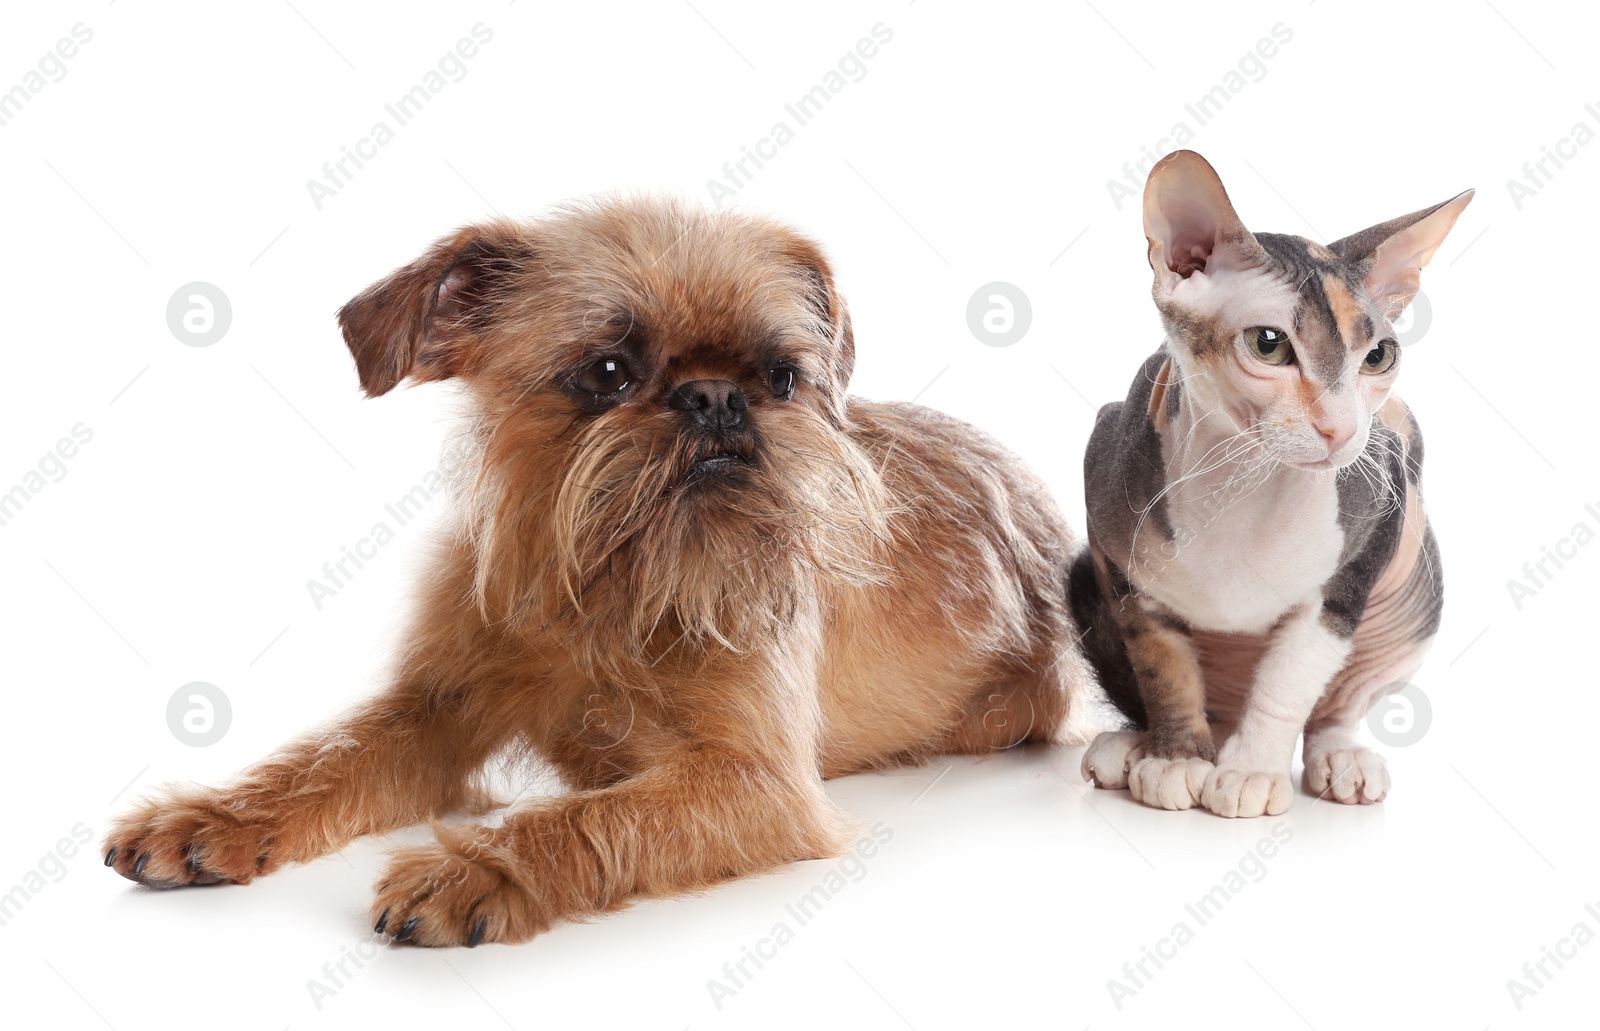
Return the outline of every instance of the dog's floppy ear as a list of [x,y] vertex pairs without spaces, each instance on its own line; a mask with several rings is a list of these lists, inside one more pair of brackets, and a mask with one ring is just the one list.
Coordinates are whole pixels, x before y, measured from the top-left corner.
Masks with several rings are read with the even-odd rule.
[[789,241],[787,256],[799,269],[808,289],[807,300],[823,328],[824,333],[834,345],[833,373],[841,398],[853,372],[855,357],[853,333],[847,306],[836,290],[831,267],[817,246],[804,238],[796,236]]
[[461,229],[437,242],[423,256],[362,292],[339,309],[338,317],[345,340],[355,360],[362,388],[372,398],[386,393],[409,376],[421,381],[444,379],[463,373],[471,364],[470,348],[476,335],[493,321],[499,297],[528,257],[525,238],[514,222],[498,221]]

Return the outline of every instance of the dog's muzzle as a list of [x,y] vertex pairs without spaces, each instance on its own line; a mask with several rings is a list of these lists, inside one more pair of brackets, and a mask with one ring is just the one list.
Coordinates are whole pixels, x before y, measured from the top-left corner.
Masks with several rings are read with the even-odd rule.
[[747,399],[736,383],[720,379],[702,379],[687,382],[677,387],[668,398],[667,406],[678,411],[696,439],[690,469],[697,471],[707,471],[718,468],[732,468],[750,462],[752,441],[749,423]]
[[686,382],[677,387],[668,398],[668,406],[683,413],[691,426],[713,435],[728,435],[744,426],[747,420],[748,402],[738,385],[730,381],[718,379],[703,379]]

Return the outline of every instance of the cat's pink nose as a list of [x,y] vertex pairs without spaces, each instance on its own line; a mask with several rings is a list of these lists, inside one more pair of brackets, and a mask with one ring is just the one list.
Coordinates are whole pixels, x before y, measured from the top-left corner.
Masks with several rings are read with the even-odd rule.
[[1314,425],[1317,431],[1327,446],[1330,456],[1338,452],[1353,437],[1355,430],[1354,425],[1344,424],[1319,424]]

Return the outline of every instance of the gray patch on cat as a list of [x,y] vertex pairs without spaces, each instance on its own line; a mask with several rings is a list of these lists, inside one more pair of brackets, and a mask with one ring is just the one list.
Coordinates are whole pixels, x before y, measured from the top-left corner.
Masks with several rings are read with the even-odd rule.
[[1406,474],[1401,461],[1399,435],[1375,422],[1364,454],[1376,462],[1382,476],[1374,476],[1371,467],[1362,472],[1349,465],[1335,473],[1339,500],[1338,523],[1345,536],[1338,570],[1323,587],[1322,624],[1345,640],[1353,636],[1361,620],[1370,592],[1399,549],[1406,518],[1405,490]]
[[1348,349],[1365,343],[1372,335],[1372,321],[1366,320],[1366,336],[1362,341],[1346,342],[1324,287],[1324,276],[1334,276],[1340,280],[1357,296],[1364,296],[1365,288],[1355,270],[1337,259],[1330,260],[1318,256],[1312,249],[1325,250],[1312,242],[1296,235],[1261,233],[1255,236],[1270,260],[1272,269],[1295,289],[1300,300],[1294,315],[1294,331],[1298,337],[1304,334],[1305,312],[1327,335],[1328,340],[1339,345],[1333,348],[1312,348],[1310,353],[1297,353],[1298,358],[1312,365],[1321,380],[1331,385],[1338,382],[1343,373]]
[[[1409,623],[1413,640],[1425,640],[1437,632],[1442,618],[1443,598],[1443,583],[1441,561],[1437,541],[1427,517],[1423,513],[1420,531],[1422,536],[1418,559],[1404,590],[1402,607],[1392,617],[1401,624]],[[1414,414],[1407,408],[1407,435],[1405,439],[1405,473],[1408,490],[1419,495],[1423,456],[1423,436]]]
[[1407,415],[1409,426],[1409,433],[1407,437],[1406,462],[1406,471],[1407,479],[1413,490],[1419,489],[1424,451],[1422,434],[1414,413],[1407,408]]
[[1118,564],[1102,555],[1102,560],[1105,566],[1107,587],[1112,597],[1120,601],[1129,597],[1133,594],[1133,587],[1130,581]]
[[1392,509],[1404,510],[1403,468],[1397,459],[1402,447],[1398,433],[1374,420],[1365,449],[1365,459],[1377,462],[1382,475],[1374,476],[1370,463],[1363,474],[1353,464],[1340,469],[1335,474],[1339,501],[1337,519],[1345,538],[1340,564],[1348,562],[1362,549]]
[[1163,628],[1183,634],[1188,636],[1192,631],[1190,624],[1180,616],[1163,606],[1152,606],[1149,614],[1152,620]]
[[1413,572],[1413,579],[1421,575],[1426,578],[1427,594],[1421,603],[1424,607],[1422,619],[1415,632],[1415,639],[1423,640],[1436,634],[1442,620],[1443,592],[1442,565],[1436,538],[1425,518],[1423,532],[1424,536],[1418,570]]
[[1180,305],[1165,301],[1162,297],[1158,286],[1153,293],[1167,339],[1182,341],[1187,353],[1200,357],[1222,349],[1226,344],[1214,319],[1197,315]]
[[[1069,575],[1068,594],[1074,617],[1082,632],[1080,647],[1094,670],[1097,680],[1107,698],[1123,716],[1128,726],[1143,729],[1147,726],[1147,715],[1135,672],[1127,654],[1123,635],[1107,598],[1098,581],[1091,549],[1085,547],[1075,559]],[[1104,560],[1109,575],[1117,568],[1108,560]]]
[[[1086,503],[1090,538],[1108,559],[1129,562],[1136,533],[1159,533],[1161,542],[1170,542],[1175,535],[1164,500],[1152,503],[1166,485],[1165,459],[1161,437],[1147,411],[1157,374],[1170,356],[1164,346],[1142,364],[1125,401],[1108,403],[1099,410],[1084,461]],[[1149,508],[1140,527],[1140,516]]]
[[1451,199],[1370,227],[1335,241],[1328,245],[1329,249],[1337,254],[1345,261],[1357,266],[1368,265],[1378,247],[1388,239],[1444,207],[1456,198]]
[[1346,267],[1341,262],[1320,257],[1311,251],[1313,247],[1325,250],[1312,241],[1295,235],[1262,232],[1254,235],[1269,259],[1269,267],[1298,289],[1306,278],[1319,279],[1323,274],[1346,275]]

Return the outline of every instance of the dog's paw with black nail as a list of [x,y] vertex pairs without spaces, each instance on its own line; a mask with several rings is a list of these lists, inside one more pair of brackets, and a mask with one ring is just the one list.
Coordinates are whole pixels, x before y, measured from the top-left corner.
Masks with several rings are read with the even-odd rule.
[[164,888],[248,882],[275,868],[270,828],[247,810],[238,809],[222,792],[202,787],[173,787],[145,799],[114,820],[104,842],[104,864],[123,876],[146,886]]
[[487,942],[515,943],[528,940],[548,926],[531,886],[518,879],[528,877],[528,864],[513,853],[504,832],[481,827],[435,827],[437,842],[391,852],[389,865],[376,887],[372,911],[374,930],[401,943],[428,946],[475,946]]

